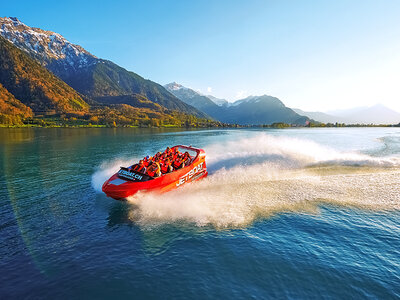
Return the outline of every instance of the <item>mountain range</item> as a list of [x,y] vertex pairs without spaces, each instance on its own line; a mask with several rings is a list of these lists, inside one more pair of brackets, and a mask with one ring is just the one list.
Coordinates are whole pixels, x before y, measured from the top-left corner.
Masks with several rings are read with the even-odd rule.
[[[94,112],[100,114],[99,107],[105,110],[113,109],[116,115],[122,116],[117,111],[128,105],[137,109],[144,108],[142,119],[148,119],[152,117],[159,118],[161,112],[164,119],[175,119],[179,116],[185,121],[195,122],[199,117],[203,120],[211,120],[205,113],[185,103],[166,90],[163,86],[127,70],[107,60],[99,59],[78,45],[73,44],[57,33],[27,26],[16,18],[0,18],[0,82],[5,89],[23,104],[31,108],[34,115],[44,114],[57,114],[72,113],[83,116]],[[151,117],[148,113],[155,113]],[[175,125],[177,120],[172,120]],[[5,114],[3,109],[0,113]]]
[[163,86],[125,69],[112,62],[97,57],[80,46],[70,42],[58,33],[25,25],[18,18],[0,18],[0,124],[22,124],[24,119],[51,116],[65,120],[79,119],[84,123],[110,124],[156,126],[160,125],[187,126],[219,126],[223,123],[246,125],[262,125],[282,122],[298,126],[303,126],[314,120],[326,123],[373,123],[377,124],[400,123],[400,114],[380,105],[368,108],[360,108],[350,111],[337,111],[329,113],[309,112],[287,107],[278,98],[268,95],[252,96],[232,102],[203,94],[174,82]]
[[110,61],[99,58],[78,45],[71,43],[58,33],[29,26],[23,23],[18,18],[10,18],[0,18],[0,81],[3,90],[14,97],[14,104],[18,101],[28,109],[22,110],[11,109],[10,102],[3,101],[2,106],[8,105],[7,110],[2,108],[2,113],[13,112],[22,116],[22,112],[26,112],[26,116],[74,114],[89,119],[101,119],[101,115],[107,115],[109,119],[119,120],[124,119],[127,124],[131,119],[124,114],[145,119],[160,118],[176,124],[176,120],[166,120],[180,118],[193,122],[199,118],[210,123],[210,117],[218,122],[247,125],[281,122],[304,125],[308,118],[300,116],[282,103],[279,99],[269,96],[250,97],[230,104],[225,100],[203,95],[173,83],[164,87],[133,72],[127,70]]
[[278,98],[266,95],[258,96],[252,96],[230,103],[225,100],[203,95],[189,88],[183,86],[175,82],[165,85],[165,88],[181,100],[203,111],[210,116],[222,122],[227,123],[245,125],[259,125],[276,123],[281,122],[298,125],[306,125],[310,119],[299,114],[284,105]]

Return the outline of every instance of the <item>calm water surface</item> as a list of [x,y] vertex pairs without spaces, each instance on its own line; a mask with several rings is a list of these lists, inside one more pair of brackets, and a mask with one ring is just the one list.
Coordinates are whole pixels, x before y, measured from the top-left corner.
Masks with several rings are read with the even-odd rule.
[[[0,129],[0,298],[108,298],[165,299],[244,298],[371,298],[400,299],[400,132],[398,128],[254,130],[96,129],[44,129]],[[132,197],[125,202],[118,202],[101,194],[101,184],[122,165],[126,165],[143,156],[175,144],[191,144],[206,149],[210,177],[161,196],[145,194]]]

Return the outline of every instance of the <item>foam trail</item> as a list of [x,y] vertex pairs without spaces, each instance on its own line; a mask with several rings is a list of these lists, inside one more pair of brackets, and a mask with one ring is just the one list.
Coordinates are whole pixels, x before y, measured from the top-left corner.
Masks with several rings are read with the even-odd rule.
[[238,227],[245,226],[253,222],[260,217],[267,217],[283,211],[294,211],[315,212],[320,203],[329,203],[339,205],[348,205],[380,210],[400,208],[400,170],[362,171],[355,173],[336,173],[325,176],[316,175],[313,171],[303,170],[289,170],[283,171],[267,164],[249,167],[236,167],[230,170],[221,170],[201,181],[162,195],[150,194],[140,194],[127,199],[136,205],[131,212],[131,219],[144,226],[181,221],[193,223],[199,226],[211,225],[217,228]]
[[261,134],[254,137],[229,142],[221,144],[214,144],[207,148],[207,161],[211,167],[214,164],[226,163],[236,160],[240,161],[244,164],[253,158],[259,160],[276,160],[287,165],[289,161],[292,166],[303,166],[317,164],[361,165],[378,166],[400,166],[400,160],[399,156],[374,157],[356,152],[341,152],[331,148],[319,144],[310,140],[278,136],[278,137],[266,134]]
[[[274,136],[262,134],[255,137],[206,146],[207,162],[211,175],[206,179],[186,185],[178,189],[162,195],[149,193],[132,196],[128,200],[132,205],[130,213],[131,219],[142,226],[146,226],[175,222],[187,222],[202,226],[210,225],[219,228],[246,226],[261,217],[266,217],[284,211],[296,211],[317,212],[319,203],[332,203],[338,205],[349,205],[372,209],[400,209],[400,161],[398,156],[375,157],[355,152],[341,152],[308,140]],[[98,191],[103,182],[117,170],[119,166],[129,164],[122,161],[115,161],[103,165],[93,176],[92,184]]]

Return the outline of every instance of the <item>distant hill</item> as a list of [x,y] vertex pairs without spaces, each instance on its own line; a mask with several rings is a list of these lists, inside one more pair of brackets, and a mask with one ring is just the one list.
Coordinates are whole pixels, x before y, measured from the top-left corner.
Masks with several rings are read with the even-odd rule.
[[218,105],[207,96],[202,95],[195,91],[174,82],[165,86],[168,90],[183,101],[203,111],[212,117],[219,121],[226,123],[245,125],[255,125],[270,124],[280,122],[301,125],[305,125],[309,118],[300,115],[284,105],[279,99],[274,97],[265,95],[261,96],[253,96],[231,103],[219,101],[220,105]]
[[53,74],[24,52],[2,37],[0,37],[0,83],[17,99],[37,113],[54,110],[60,112],[82,114],[89,111],[89,106],[77,92]]
[[233,103],[229,106],[222,106],[220,121],[229,123],[235,120],[237,123],[245,125],[256,125],[277,123],[282,122],[290,124],[305,125],[309,118],[300,115],[284,105],[278,98],[266,95],[260,96],[251,96]]
[[220,107],[217,105],[206,96],[202,95],[199,93],[189,88],[187,88],[175,82],[165,85],[164,87],[182,101],[196,108],[210,116],[215,119],[218,119],[218,115],[220,111]]
[[103,60],[98,60],[96,64],[91,65],[86,68],[79,69],[74,72],[56,73],[79,92],[92,98],[97,101],[105,103],[104,99],[110,99],[110,103],[115,103],[123,96],[134,94],[139,94],[144,96],[151,101],[171,110],[177,110],[195,115],[199,117],[208,117],[193,107],[184,103],[160,85],[154,82],[147,80],[132,72],[130,72],[109,61]]
[[400,121],[400,113],[397,112],[380,104],[369,107],[358,107],[350,109],[340,110],[336,110],[330,111],[326,113],[322,112],[307,112],[300,109],[292,109],[302,115],[304,115],[314,120],[324,123],[333,123],[358,124],[373,124],[377,125],[384,124],[398,124]]
[[321,112],[310,112],[304,111],[300,109],[294,108],[292,108],[295,112],[301,115],[306,116],[309,118],[319,122],[326,123],[349,123],[348,119],[336,116]]
[[400,113],[397,112],[381,104],[377,104],[370,107],[359,107],[351,109],[343,110],[337,110],[328,112],[329,114],[337,116],[344,119],[348,120],[348,123],[371,124],[398,124],[400,121]]
[[114,104],[121,100],[123,105],[125,95],[139,94],[144,96],[149,100],[170,110],[175,110],[200,117],[207,118],[206,114],[183,102],[173,95],[160,85],[150,80],[146,80],[134,72],[130,72],[108,60],[99,59],[78,45],[72,44],[59,34],[49,31],[27,26],[16,18],[0,18],[0,35],[5,38],[37,60],[44,66],[80,93],[96,101],[101,100],[105,105],[107,99]]

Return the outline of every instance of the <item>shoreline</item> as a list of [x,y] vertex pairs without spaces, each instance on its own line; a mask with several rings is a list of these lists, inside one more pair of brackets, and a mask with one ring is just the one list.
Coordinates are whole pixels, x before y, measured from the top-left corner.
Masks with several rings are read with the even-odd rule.
[[175,125],[167,126],[119,126],[97,125],[48,125],[50,126],[33,124],[27,125],[10,125],[0,124],[0,128],[6,129],[21,128],[86,128],[105,128],[109,129],[124,128],[138,128],[142,129],[149,128],[153,129],[157,128],[162,129],[166,128],[183,129],[247,129],[258,128],[281,129],[294,129],[317,128],[372,128],[395,127],[400,127],[400,124],[393,124],[387,125],[383,124],[375,125],[353,125],[331,126],[284,126],[258,125],[237,125],[215,126],[173,126]]

